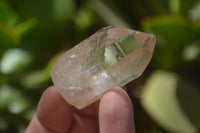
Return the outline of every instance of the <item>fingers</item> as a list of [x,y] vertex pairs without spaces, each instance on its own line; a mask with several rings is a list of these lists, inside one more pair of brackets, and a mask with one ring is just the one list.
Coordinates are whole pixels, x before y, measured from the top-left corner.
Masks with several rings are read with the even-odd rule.
[[119,89],[113,89],[107,92],[102,96],[99,107],[99,119],[100,129],[100,133],[134,133],[135,131],[133,116],[133,109],[131,101],[128,96],[126,92],[122,89],[118,88]]
[[58,93],[55,89],[54,87],[50,87],[44,92],[40,100],[36,113],[28,127],[26,133],[33,133],[37,132],[40,133],[55,132],[64,133],[68,132],[71,126],[72,122],[72,111],[71,107]]
[[[72,126],[72,122],[75,116],[74,115],[75,112],[73,107],[68,104],[58,93],[55,89],[54,87],[49,87],[43,94],[38,105],[38,107],[37,111],[27,129],[26,133],[33,133],[37,132],[42,133],[49,133],[54,132],[65,133],[72,129],[69,127],[74,127],[74,131],[75,131],[76,127]],[[120,89],[112,89],[104,94],[100,101],[99,110],[99,116],[100,132],[103,133],[134,133],[134,132],[133,109],[132,104],[128,96],[124,90]],[[91,118],[91,116],[95,118],[95,115],[98,111],[96,110],[96,106],[90,108],[89,107],[84,110],[83,109],[81,114],[78,110],[79,116],[80,118],[84,116],[88,119],[88,114]],[[97,128],[96,123],[92,122],[93,127]],[[93,105],[99,105],[97,104],[99,103],[95,104]],[[90,119],[93,121],[96,121],[94,120]],[[80,128],[78,129],[82,129],[84,128]],[[92,128],[87,128],[90,129]]]

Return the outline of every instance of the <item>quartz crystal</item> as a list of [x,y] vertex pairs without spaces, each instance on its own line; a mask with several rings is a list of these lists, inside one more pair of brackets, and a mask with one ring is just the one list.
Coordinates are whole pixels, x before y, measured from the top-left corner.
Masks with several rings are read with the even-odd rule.
[[56,61],[53,67],[50,75],[57,90],[69,104],[74,105],[76,108],[81,109],[98,100],[102,95],[106,91],[114,87],[120,87],[135,79],[141,75],[148,64],[152,56],[155,44],[156,38],[151,34],[149,34],[138,31],[117,27],[106,27],[101,29],[59,57]]

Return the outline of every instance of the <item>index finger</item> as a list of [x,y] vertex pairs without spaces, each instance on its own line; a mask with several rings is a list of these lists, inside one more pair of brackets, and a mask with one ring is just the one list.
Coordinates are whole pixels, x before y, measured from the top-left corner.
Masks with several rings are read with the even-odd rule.
[[54,87],[49,87],[43,94],[38,105],[37,111],[29,125],[26,131],[26,133],[34,133],[36,132],[41,133],[54,132],[65,133],[69,131],[72,123],[72,108],[60,95],[55,89]]

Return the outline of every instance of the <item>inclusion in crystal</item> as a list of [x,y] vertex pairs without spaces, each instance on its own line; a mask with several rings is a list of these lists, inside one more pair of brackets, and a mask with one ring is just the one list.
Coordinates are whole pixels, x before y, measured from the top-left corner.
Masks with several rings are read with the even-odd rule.
[[75,106],[76,108],[81,109],[100,99],[104,92],[114,87],[119,87],[123,86],[128,83],[137,78],[141,75],[149,63],[151,59],[154,49],[156,40],[153,35],[134,30],[117,27],[106,27],[101,29],[77,45],[59,57],[56,61],[52,69],[51,74],[52,79],[56,89],[63,97],[68,103]]

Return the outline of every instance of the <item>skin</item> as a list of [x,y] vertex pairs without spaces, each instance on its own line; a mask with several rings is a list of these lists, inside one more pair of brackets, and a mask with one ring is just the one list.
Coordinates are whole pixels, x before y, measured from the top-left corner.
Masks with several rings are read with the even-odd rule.
[[135,133],[135,130],[133,116],[133,109],[131,101],[127,94],[123,89],[119,88],[114,88],[104,93],[101,99],[95,103],[90,105],[82,110],[79,110],[72,106],[67,103],[60,95],[53,86],[46,89],[46,90],[41,97],[36,112],[27,128],[26,133]]

